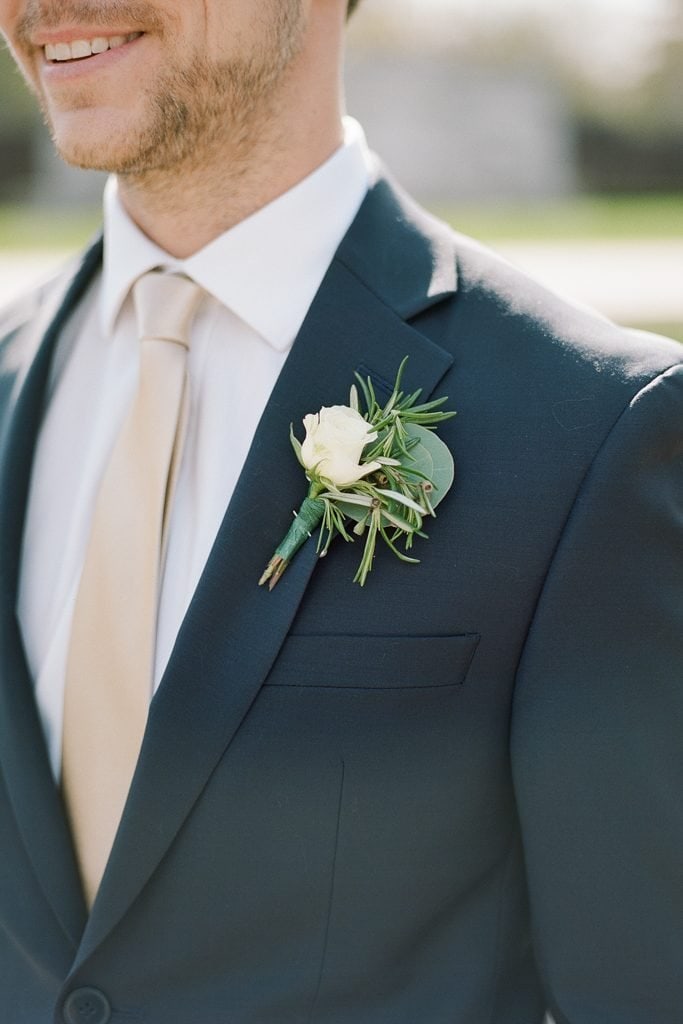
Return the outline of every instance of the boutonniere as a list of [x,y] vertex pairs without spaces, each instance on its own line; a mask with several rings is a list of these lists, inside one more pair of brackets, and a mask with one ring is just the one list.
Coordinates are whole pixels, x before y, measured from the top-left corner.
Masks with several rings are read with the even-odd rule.
[[446,445],[433,433],[439,424],[456,414],[440,410],[447,397],[418,405],[421,391],[406,395],[400,390],[405,358],[398,371],[393,391],[384,407],[378,403],[371,381],[356,375],[366,410],[361,412],[358,386],[352,385],[349,405],[328,407],[304,417],[305,439],[301,443],[289,428],[292,447],[309,483],[308,494],[258,583],[272,590],[299,549],[319,526],[318,555],[325,556],[334,537],[338,534],[346,541],[364,537],[364,550],[354,581],[363,586],[372,567],[377,542],[380,538],[401,561],[416,564],[419,560],[409,555],[415,537],[427,537],[422,528],[424,519],[435,514],[435,509],[454,482],[454,462]]

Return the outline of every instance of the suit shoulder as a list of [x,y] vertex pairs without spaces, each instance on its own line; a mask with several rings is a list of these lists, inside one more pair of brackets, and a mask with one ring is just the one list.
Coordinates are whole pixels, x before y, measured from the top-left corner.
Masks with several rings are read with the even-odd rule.
[[62,292],[77,270],[80,262],[78,259],[71,259],[61,268],[33,287],[22,294],[0,309],[0,345],[4,344],[19,330],[33,321],[52,300],[55,295]]
[[682,359],[683,347],[672,341],[621,328],[598,314],[558,296],[484,246],[460,234],[424,210],[382,169],[337,254],[337,259],[392,310],[462,362],[464,358],[474,360],[483,369],[505,367],[513,376],[515,366],[528,381],[541,375],[565,383],[570,390],[588,386],[593,390],[620,388],[623,396]]
[[99,239],[83,253],[70,259],[60,271],[16,300],[0,312],[0,381],[5,391],[9,387],[14,376],[29,364],[44,334],[53,323],[58,328],[73,311],[101,265],[102,245]]
[[520,362],[572,380],[636,390],[654,377],[683,361],[683,346],[674,340],[646,332],[619,326],[597,312],[556,294],[488,248],[465,236],[450,231],[453,254],[458,270],[458,289],[451,315],[460,335],[465,334],[473,344],[491,346],[508,360],[511,347]]

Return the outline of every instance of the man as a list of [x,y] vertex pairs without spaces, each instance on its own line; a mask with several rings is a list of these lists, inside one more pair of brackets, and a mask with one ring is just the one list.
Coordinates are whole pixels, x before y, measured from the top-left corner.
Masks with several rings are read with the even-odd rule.
[[[549,1012],[558,1024],[675,1024],[683,1003],[683,846],[682,552],[681,351],[675,343],[627,332],[563,302],[415,208],[368,154],[358,126],[342,128],[340,76],[347,0],[0,0],[0,26],[44,109],[59,151],[72,163],[109,170],[104,234],[71,274],[6,313],[0,354],[0,658],[0,1017],[9,1024],[227,1024],[539,1024]],[[337,539],[322,562],[307,542],[272,593],[256,583],[308,486],[289,444],[289,425],[325,406],[344,404],[357,370],[385,395],[406,355],[405,389],[447,399],[458,415],[438,430],[456,458],[457,480],[407,566],[383,548],[363,589],[352,582],[361,546]],[[140,505],[152,492],[161,481],[163,523]],[[164,473],[146,452],[164,436]],[[146,563],[150,529],[156,558]]]

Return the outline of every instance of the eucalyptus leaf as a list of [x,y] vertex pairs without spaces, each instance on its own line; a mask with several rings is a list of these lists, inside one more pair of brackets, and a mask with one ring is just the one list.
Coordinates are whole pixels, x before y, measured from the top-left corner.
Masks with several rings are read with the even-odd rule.
[[455,478],[455,467],[452,455],[446,444],[432,431],[415,424],[406,424],[405,428],[409,437],[417,440],[417,444],[410,450],[410,459],[404,460],[404,465],[421,473],[431,482],[434,488],[430,495],[430,502],[434,508],[442,501],[452,486]]

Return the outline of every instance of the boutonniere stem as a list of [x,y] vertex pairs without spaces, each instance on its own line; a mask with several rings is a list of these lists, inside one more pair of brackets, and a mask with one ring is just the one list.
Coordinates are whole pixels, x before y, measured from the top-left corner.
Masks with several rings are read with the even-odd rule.
[[316,551],[321,557],[326,555],[333,537],[339,535],[346,541],[365,537],[364,550],[354,581],[363,586],[372,567],[378,538],[382,540],[401,561],[414,564],[419,560],[409,555],[415,537],[427,537],[422,529],[424,518],[435,516],[435,509],[454,482],[454,464],[448,448],[434,433],[439,424],[456,414],[442,409],[447,397],[418,405],[420,390],[406,395],[401,390],[401,381],[406,362],[404,358],[398,371],[393,391],[386,405],[379,405],[371,381],[356,375],[366,410],[361,412],[358,386],[352,385],[349,406],[324,407],[317,413],[304,417],[305,439],[301,443],[290,428],[291,443],[309,482],[309,490],[287,533],[270,560],[260,580],[272,590],[299,549],[320,528]]

